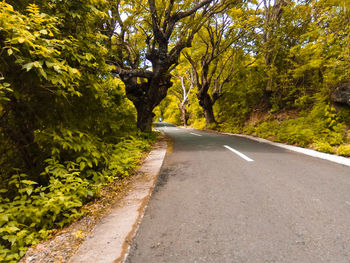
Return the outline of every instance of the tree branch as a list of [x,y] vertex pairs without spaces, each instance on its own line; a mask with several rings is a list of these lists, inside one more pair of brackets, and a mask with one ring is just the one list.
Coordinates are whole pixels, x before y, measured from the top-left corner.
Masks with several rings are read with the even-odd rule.
[[115,65],[116,67],[116,69],[111,71],[113,73],[118,75],[122,78],[128,78],[137,77],[149,79],[152,79],[153,75],[153,72],[143,69],[124,69],[120,67]]
[[179,12],[173,15],[170,19],[175,21],[176,22],[183,18],[191,15],[196,12],[196,11],[202,7],[204,7],[214,1],[212,0],[205,0],[197,4],[190,9],[184,12]]
[[152,26],[156,39],[160,42],[166,41],[167,40],[164,34],[164,33],[160,27],[160,22],[157,13],[156,5],[155,4],[155,0],[148,0],[150,10],[151,14],[152,22]]

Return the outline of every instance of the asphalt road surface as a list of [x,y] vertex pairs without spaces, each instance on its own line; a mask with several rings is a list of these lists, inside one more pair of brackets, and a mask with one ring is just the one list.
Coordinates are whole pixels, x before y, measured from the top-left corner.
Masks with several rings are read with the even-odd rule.
[[243,138],[169,126],[162,124],[161,129],[174,140],[173,153],[167,156],[162,167],[159,180],[137,234],[132,243],[127,263],[179,263],[212,262],[218,263],[233,262],[291,262],[306,263],[319,262],[350,263],[350,168],[345,166]]

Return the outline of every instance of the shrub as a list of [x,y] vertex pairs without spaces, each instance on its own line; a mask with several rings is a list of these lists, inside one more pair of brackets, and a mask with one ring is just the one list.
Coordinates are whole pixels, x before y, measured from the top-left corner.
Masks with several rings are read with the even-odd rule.
[[345,144],[347,145],[342,145],[338,147],[336,153],[339,155],[346,156],[350,156],[350,144]]
[[[47,176],[49,183],[45,186],[29,179],[27,175],[19,171],[9,179],[6,189],[0,189],[0,234],[0,262],[17,262],[25,253],[30,246],[49,236],[53,229],[59,228],[75,220],[83,215],[84,211],[80,209],[84,204],[96,196],[101,186],[120,177],[127,177],[136,168],[143,151],[147,150],[152,142],[157,138],[156,134],[141,134],[137,137],[130,136],[121,140],[116,144],[106,143],[91,135],[76,131],[69,131],[64,129],[59,132],[42,133],[39,139],[44,141],[50,137],[53,141],[52,156],[46,160],[46,166],[43,175]],[[64,155],[67,159],[68,152],[71,159],[62,162]]]
[[332,147],[329,143],[320,141],[321,142],[317,142],[313,143],[313,145],[315,149],[315,150],[327,153],[334,153],[334,147]]
[[206,121],[205,118],[198,118],[200,119],[196,119],[189,124],[194,128],[199,129],[204,129],[206,125]]
[[312,110],[301,113],[301,116],[293,119],[288,119],[278,122],[271,117],[270,119],[260,123],[247,126],[244,130],[245,133],[252,134],[264,138],[271,138],[277,141],[306,147],[313,145],[317,150],[329,153],[334,152],[333,146],[341,145],[347,141],[346,134],[346,124],[341,121],[336,113],[335,109],[324,103],[318,103]]

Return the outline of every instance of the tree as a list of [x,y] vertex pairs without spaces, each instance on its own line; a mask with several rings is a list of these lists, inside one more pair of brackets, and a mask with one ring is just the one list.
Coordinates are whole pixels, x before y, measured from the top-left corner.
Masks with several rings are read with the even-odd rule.
[[[215,13],[223,10],[230,4],[213,0],[193,1],[177,1],[173,0],[157,3],[153,0],[146,1],[135,1],[126,5],[119,1],[111,6],[110,13],[111,19],[105,26],[105,32],[109,37],[114,53],[109,62],[115,66],[114,72],[125,84],[127,97],[133,102],[137,111],[137,127],[143,131],[150,131],[153,117],[153,110],[167,94],[168,89],[172,86],[171,71],[176,67],[181,52],[185,47],[190,47],[194,36],[205,22]],[[123,21],[122,16],[127,16]]]
[[270,0],[263,0],[263,24],[261,29],[263,33],[261,50],[260,51],[264,57],[264,61],[266,69],[267,77],[266,85],[264,90],[265,99],[269,105],[269,102],[277,74],[275,68],[275,62],[278,55],[281,44],[281,39],[280,32],[281,22],[283,14],[283,9],[292,2],[289,0],[278,0],[274,1]]
[[[50,154],[52,144],[39,142],[38,137],[50,129],[55,131],[62,128],[87,130],[92,128],[97,122],[93,115],[102,112],[101,107],[105,94],[104,84],[108,76],[110,67],[105,62],[106,49],[100,44],[102,35],[98,33],[103,16],[103,8],[97,3],[93,12],[87,11],[92,7],[88,4],[74,3],[68,1],[42,1],[42,9],[34,3],[22,9],[22,5],[16,5],[18,10],[5,2],[1,2],[0,23],[0,42],[2,49],[0,55],[0,140],[11,146],[11,151],[16,152],[16,159],[20,159],[16,165],[33,179],[43,184],[47,183],[48,177],[42,174],[44,162]],[[46,14],[41,9],[51,12]],[[94,106],[99,110],[91,110]]]
[[[66,50],[62,50],[62,46],[74,44],[69,39],[59,39],[55,37],[59,31],[58,27],[59,23],[57,19],[40,13],[37,5],[29,5],[26,10],[29,15],[25,16],[13,9],[11,5],[2,2],[0,41],[3,48],[2,52],[0,69],[2,78],[4,82],[2,85],[8,87],[5,93],[6,99],[1,102],[0,125],[1,131],[15,147],[22,159],[27,172],[34,177],[39,178],[42,159],[38,158],[40,151],[39,146],[35,140],[34,131],[40,127],[40,117],[44,112],[37,102],[42,99],[44,105],[48,102],[54,100],[55,94],[59,93],[64,94],[79,95],[76,90],[76,84],[81,75],[78,70],[62,60],[62,53],[67,55]],[[66,89],[69,84],[70,92]]]
[[[234,28],[232,18],[226,14],[220,14],[212,17],[206,24],[201,32],[199,33],[196,45],[204,48],[200,49],[196,48],[191,55],[189,52],[184,52],[184,55],[191,65],[195,78],[194,77],[195,84],[198,90],[197,97],[200,105],[203,109],[203,111],[206,121],[206,125],[215,124],[216,122],[213,109],[213,106],[218,99],[223,95],[223,87],[230,82],[233,72],[233,67],[232,58],[235,52],[235,47],[234,47],[245,32],[245,28]],[[210,95],[209,92],[212,86],[211,93]]]
[[173,94],[178,100],[178,109],[180,110],[181,116],[181,120],[185,128],[188,124],[189,114],[188,116],[187,108],[189,101],[189,95],[191,91],[194,87],[194,79],[193,72],[187,70],[183,75],[177,74],[176,77],[180,81],[180,85],[174,85],[174,88],[171,89],[171,94]]

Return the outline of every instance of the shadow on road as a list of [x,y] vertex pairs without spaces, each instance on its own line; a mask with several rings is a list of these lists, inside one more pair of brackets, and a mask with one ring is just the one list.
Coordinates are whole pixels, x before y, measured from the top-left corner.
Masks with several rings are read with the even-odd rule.
[[154,122],[153,125],[155,127],[176,127],[176,125],[170,123],[164,122]]

